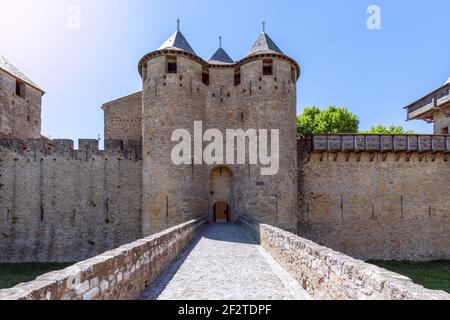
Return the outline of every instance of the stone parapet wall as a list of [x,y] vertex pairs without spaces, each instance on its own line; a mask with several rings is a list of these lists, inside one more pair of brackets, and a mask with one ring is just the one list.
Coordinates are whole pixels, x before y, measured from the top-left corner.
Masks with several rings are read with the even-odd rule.
[[204,224],[204,219],[199,219],[188,222],[165,231],[105,253],[62,270],[46,274],[29,283],[21,284],[11,289],[0,290],[0,300],[119,300],[136,299],[143,291],[170,263],[189,243]]
[[251,218],[245,216],[240,218],[240,224],[244,226],[274,258],[279,263],[284,267],[313,298],[331,300],[450,300],[450,295],[444,292],[429,290],[415,284],[408,278],[352,258],[295,235],[269,225],[259,223]]

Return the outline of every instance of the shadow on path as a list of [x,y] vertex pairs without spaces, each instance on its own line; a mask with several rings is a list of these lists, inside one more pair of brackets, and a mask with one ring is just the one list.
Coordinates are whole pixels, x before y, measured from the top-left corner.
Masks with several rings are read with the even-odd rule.
[[297,300],[308,299],[308,295],[288,273],[280,266],[271,257],[256,241],[251,239],[249,235],[242,226],[230,224],[210,224],[198,235],[142,294],[140,298],[145,300]]
[[207,239],[224,242],[242,244],[259,245],[256,241],[250,237],[247,233],[242,231],[243,230],[241,226],[235,224],[219,223],[216,223],[208,225],[207,226],[202,233],[202,237]]

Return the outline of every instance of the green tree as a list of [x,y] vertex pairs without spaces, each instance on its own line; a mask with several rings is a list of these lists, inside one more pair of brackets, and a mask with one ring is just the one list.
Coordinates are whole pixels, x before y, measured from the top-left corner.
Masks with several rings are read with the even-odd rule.
[[325,110],[321,110],[317,107],[313,106],[314,107],[306,107],[303,113],[297,117],[297,130],[300,135],[319,134],[328,134],[351,133],[357,133],[359,126],[359,120],[357,116],[349,111],[345,108],[338,108],[332,105]]
[[415,132],[411,130],[405,130],[402,126],[398,126],[392,125],[388,127],[389,126],[379,125],[375,125],[377,126],[372,126],[369,130],[360,132],[366,134],[414,134]]

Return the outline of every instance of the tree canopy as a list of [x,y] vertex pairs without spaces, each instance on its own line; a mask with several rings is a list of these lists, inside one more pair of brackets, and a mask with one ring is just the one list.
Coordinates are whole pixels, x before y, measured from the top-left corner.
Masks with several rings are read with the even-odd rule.
[[372,126],[369,130],[360,132],[366,134],[414,134],[415,132],[411,130],[407,130],[405,129],[401,126],[397,126],[393,125],[389,126],[379,125],[375,125],[377,126]]
[[357,133],[359,128],[359,120],[357,116],[349,111],[345,108],[339,108],[334,106],[330,106],[325,110],[320,110],[317,106],[306,107],[303,113],[297,117],[297,130],[300,135],[319,134],[328,134],[351,133]]
[[327,109],[323,110],[315,106],[311,107],[306,107],[303,112],[303,113],[297,116],[297,130],[300,135],[327,134],[353,134],[357,133],[366,134],[415,134],[413,130],[408,130],[400,126],[390,125],[392,126],[378,125],[372,126],[369,130],[359,131],[359,126],[360,122],[357,116],[345,108],[340,108],[333,106],[329,106]]

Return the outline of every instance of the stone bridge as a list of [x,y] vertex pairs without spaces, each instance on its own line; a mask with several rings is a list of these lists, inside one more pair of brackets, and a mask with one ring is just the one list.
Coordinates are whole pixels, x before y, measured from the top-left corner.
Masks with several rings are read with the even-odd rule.
[[443,292],[429,290],[413,283],[410,279],[349,257],[277,228],[257,222],[247,217],[240,217],[238,225],[222,224],[205,225],[204,219],[194,220],[79,263],[65,269],[44,275],[31,282],[19,285],[14,288],[0,291],[0,300],[107,300],[120,299],[167,300],[250,300],[371,299],[395,300],[416,299],[450,299],[450,295]]

